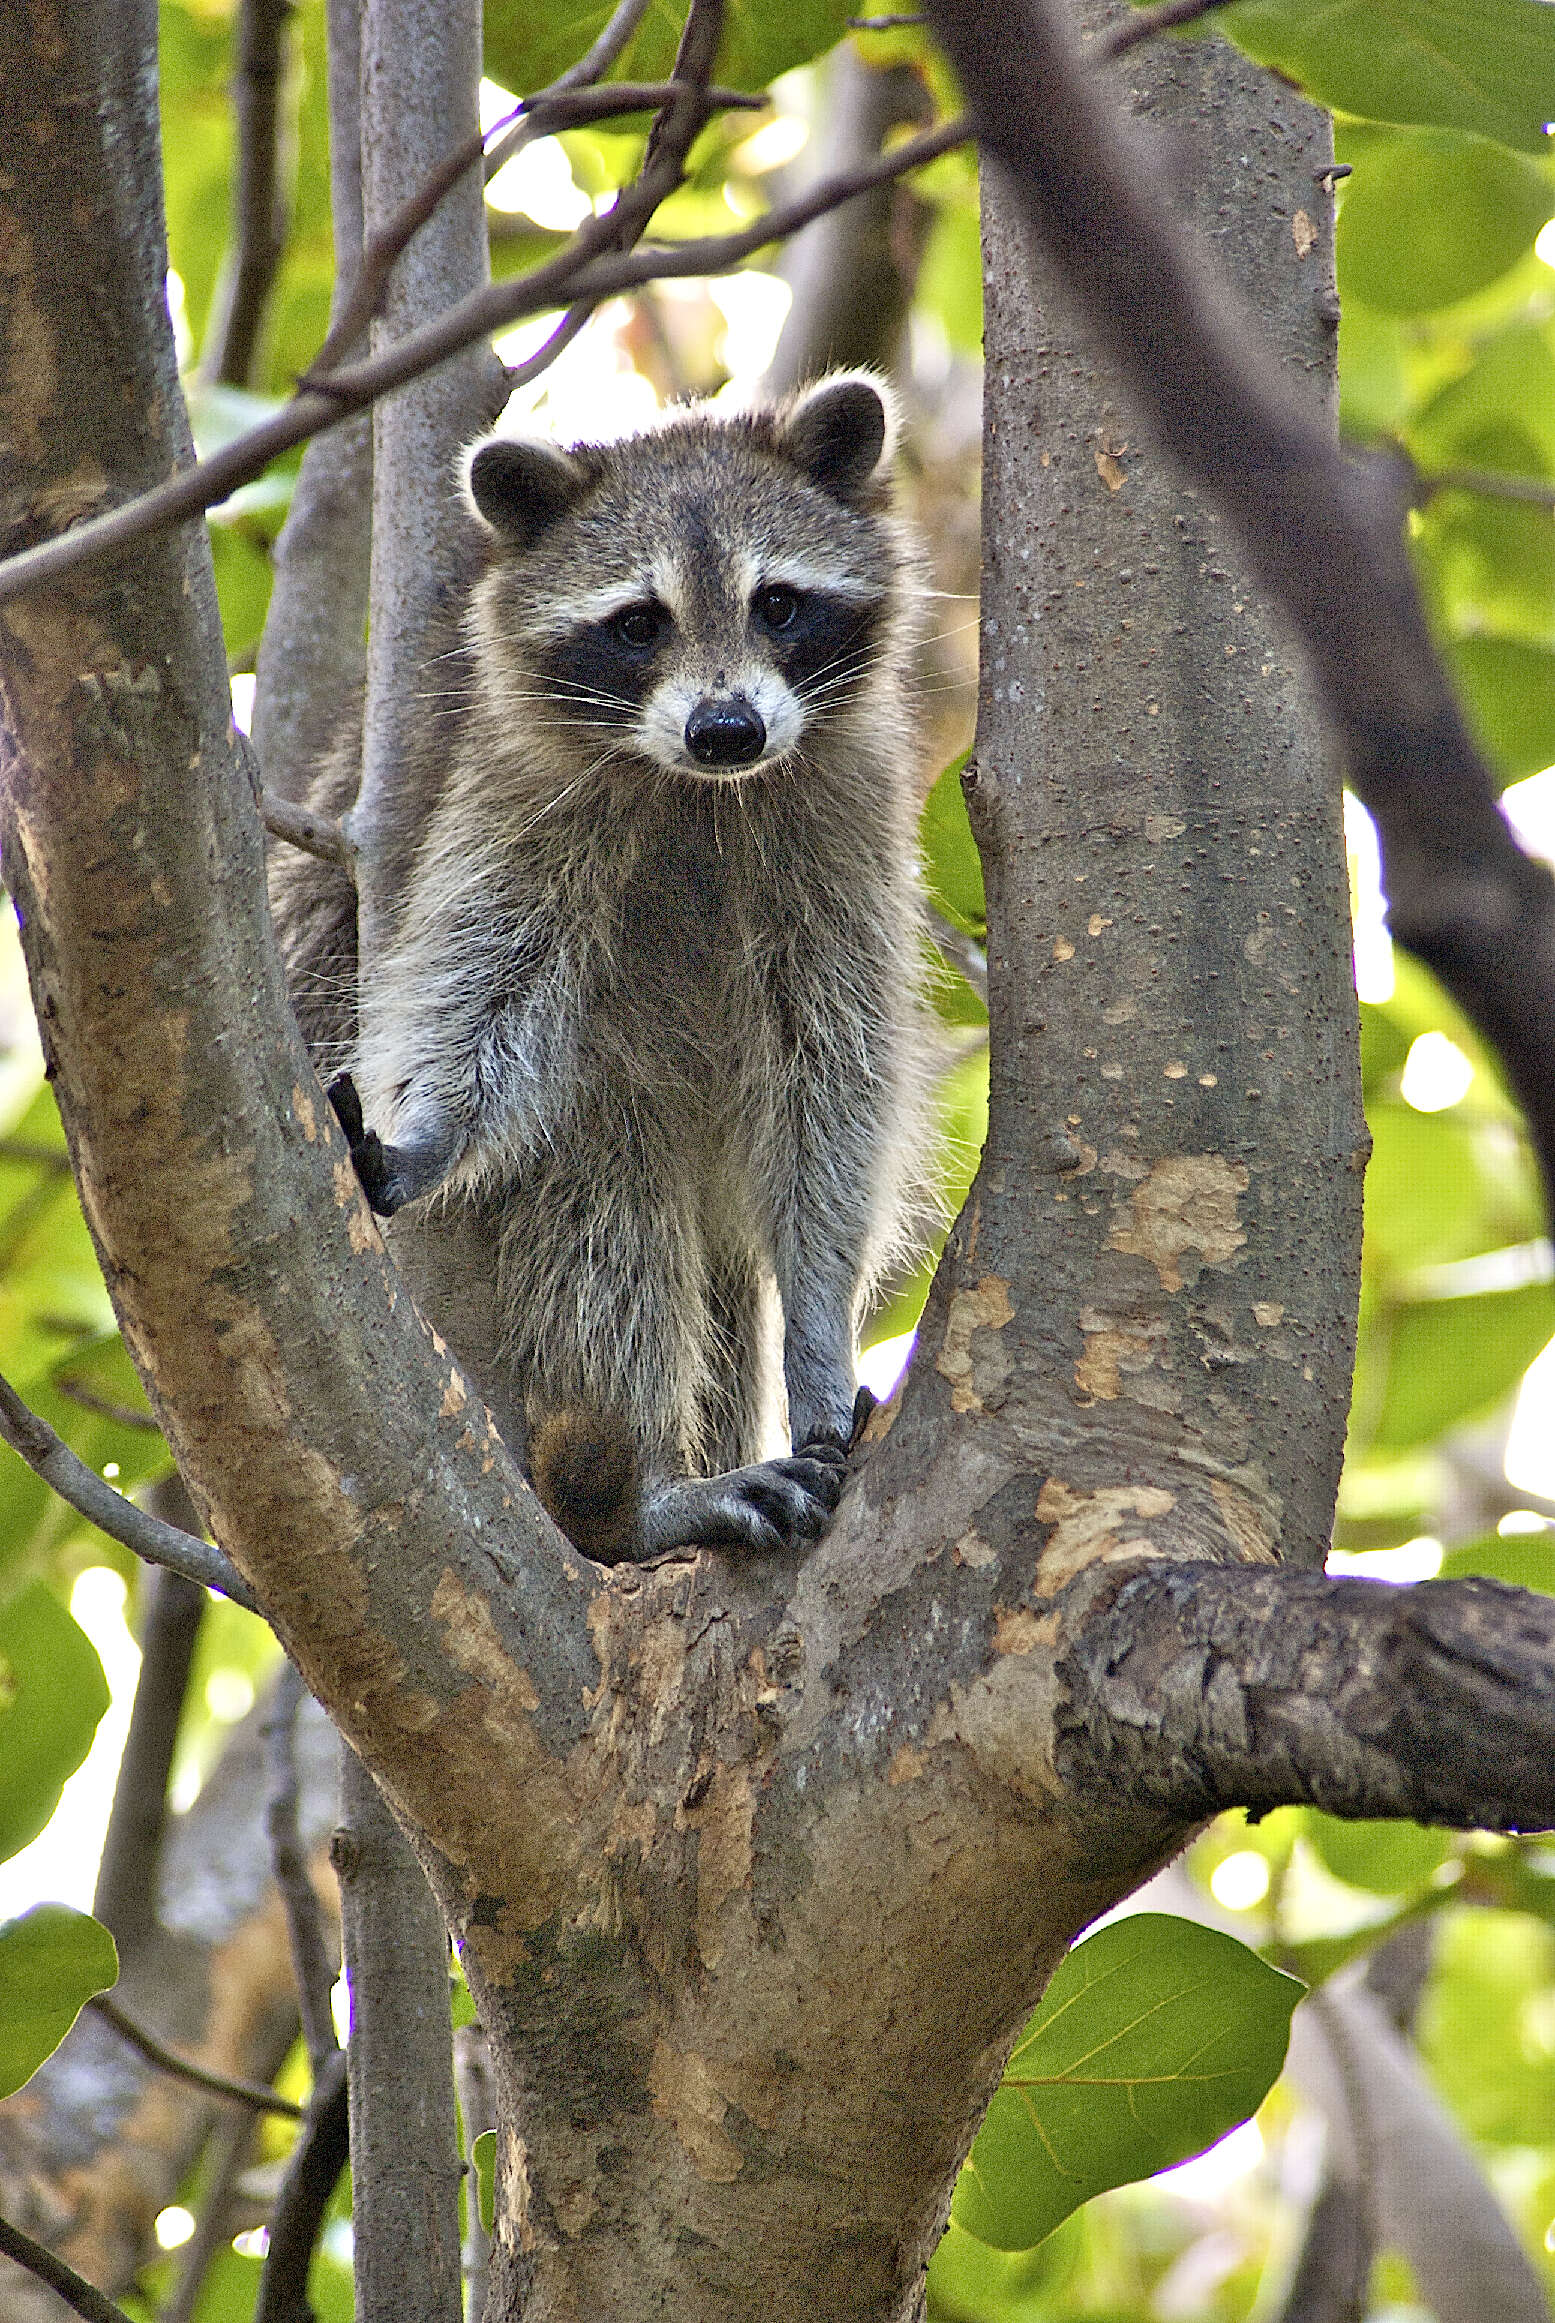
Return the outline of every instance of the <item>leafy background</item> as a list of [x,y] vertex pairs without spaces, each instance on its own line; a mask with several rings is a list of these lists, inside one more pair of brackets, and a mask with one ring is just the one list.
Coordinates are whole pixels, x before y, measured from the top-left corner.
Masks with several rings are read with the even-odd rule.
[[[1255,1952],[1187,1918],[1115,1922],[1071,1954],[1022,2043],[962,2185],[930,2285],[940,2323],[1128,2323],[1273,2315],[1290,2262],[1303,2107],[1279,2071],[1295,1988],[1363,1963],[1400,1930],[1429,1928],[1434,1949],[1414,2029],[1426,2073],[1499,2194],[1548,2290],[1555,2287],[1555,1852],[1543,1842],[1464,1837],[1284,1810],[1256,1826],[1226,1817],[1194,1848],[1179,1905],[1233,1924]],[[1502,783],[1555,773],[1555,524],[1550,509],[1470,488],[1482,472],[1555,486],[1555,272],[1534,245],[1555,212],[1555,12],[1533,0],[1399,0],[1384,15],[1364,0],[1243,0],[1216,20],[1250,51],[1339,110],[1342,426],[1356,444],[1396,446],[1422,476],[1414,549],[1435,632]],[[1555,1503],[1506,1486],[1501,1463],[1511,1399],[1555,1327],[1537,1188],[1520,1122],[1493,1061],[1434,984],[1370,926],[1362,952],[1363,1069],[1372,1131],[1359,1362],[1335,1553],[1353,1568],[1406,1579],[1433,1566],[1555,1587]],[[0,1462],[0,1857],[0,1896],[20,1915],[0,1930],[0,2092],[23,2081],[114,1967],[105,1932],[55,1904],[21,1914],[40,1878],[17,1853],[47,1827],[109,1704],[102,1663],[71,1605],[111,1648],[104,1573],[122,1584],[131,1632],[143,1613],[144,1577],[7,1455]],[[128,1490],[166,1471],[166,1456],[117,1335],[64,1165],[60,1129],[27,1031],[13,951],[0,981],[0,1369],[84,1458]],[[322,337],[331,282],[321,0],[297,8],[289,100],[297,151],[295,217],[255,379],[241,390],[202,383],[197,364],[223,265],[232,170],[228,0],[161,0],[172,306],[184,343],[196,429],[208,447],[284,392]],[[968,377],[980,331],[975,178],[965,156],[949,156],[919,182],[928,217],[912,337],[926,411]],[[976,940],[983,894],[955,779],[967,729],[968,606],[939,640],[941,776],[924,811],[925,856],[945,918]],[[226,1605],[207,1624],[180,1734],[174,1796],[186,1804],[275,1662],[263,1625]],[[722,77],[755,88],[783,73],[782,110],[801,117],[817,103],[812,61],[844,32],[847,0],[735,5]],[[230,665],[251,670],[291,479],[285,465],[211,519]],[[488,70],[507,89],[533,88],[598,32],[608,8],[491,0]],[[666,228],[690,233],[755,213],[780,181],[739,122],[708,130]],[[947,965],[939,989],[959,1057],[944,1086],[946,1196],[965,1189],[986,1118],[980,1008],[968,984]],[[968,588],[976,446],[925,425],[915,484],[951,590]],[[706,390],[722,377],[718,311],[702,293],[657,313],[657,336],[615,319],[615,361],[662,376],[666,331],[682,378]],[[227,2248],[207,2276],[197,2312],[208,2323],[250,2315],[258,2260]],[[635,131],[568,138],[572,180],[595,194],[636,158]],[[314,2269],[313,2301],[326,2323],[350,2314],[345,2196]],[[1407,2252],[1389,2250],[1372,2282],[1372,2318],[1422,2314]],[[668,69],[678,17],[659,0],[619,69],[638,76]],[[1259,2108],[1258,2123],[1197,2177],[1124,2185],[1180,2160]],[[556,225],[519,215],[493,245],[499,271],[555,246]],[[911,59],[949,97],[920,33],[862,36],[871,55]],[[909,1328],[922,1277],[876,1318],[881,1338]],[[152,2316],[172,2262],[149,2271],[132,2311]],[[1366,831],[1356,818],[1356,888],[1364,918]],[[292,2132],[269,2122],[263,2152],[278,2162]],[[295,2056],[281,2086],[302,2095],[306,2068]]]

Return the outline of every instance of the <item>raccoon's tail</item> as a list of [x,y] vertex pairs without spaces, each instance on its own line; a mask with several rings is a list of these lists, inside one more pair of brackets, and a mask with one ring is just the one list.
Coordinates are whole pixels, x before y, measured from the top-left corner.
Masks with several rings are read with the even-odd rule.
[[529,1448],[533,1487],[543,1506],[582,1554],[605,1564],[630,1559],[641,1540],[640,1484],[635,1437],[618,1415],[569,1404],[547,1414],[533,1429]]

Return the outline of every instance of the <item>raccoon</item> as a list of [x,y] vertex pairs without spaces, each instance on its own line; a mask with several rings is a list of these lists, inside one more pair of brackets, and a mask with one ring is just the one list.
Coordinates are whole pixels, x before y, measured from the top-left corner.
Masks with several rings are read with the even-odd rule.
[[[817,1535],[837,1500],[855,1424],[856,1326],[919,1181],[925,1060],[907,663],[922,594],[915,551],[890,507],[891,397],[873,376],[839,373],[771,409],[732,414],[692,405],[635,439],[563,449],[491,437],[467,458],[467,497],[483,551],[456,647],[426,671],[424,716],[389,805],[397,849],[383,943],[356,975],[353,902],[343,877],[310,857],[278,864],[272,898],[300,1019],[321,1067],[349,1066],[332,1091],[372,1207],[458,1256],[411,1285],[456,1350],[472,1343],[461,1299],[485,1306],[484,1356],[465,1356],[548,1507],[586,1554],[641,1559],[682,1544],[770,1550]],[[315,786],[314,804],[339,812],[354,778],[336,767]]]

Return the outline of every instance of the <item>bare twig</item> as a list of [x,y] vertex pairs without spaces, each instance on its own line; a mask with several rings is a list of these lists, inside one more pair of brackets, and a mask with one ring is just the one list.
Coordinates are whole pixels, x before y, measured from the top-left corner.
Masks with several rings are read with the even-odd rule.
[[236,32],[236,68],[232,91],[237,147],[234,200],[234,230],[208,356],[202,367],[212,379],[240,387],[250,383],[264,314],[284,250],[289,226],[290,201],[283,155],[286,139],[280,111],[286,69],[285,36],[295,0],[243,0]]
[[288,1662],[280,1671],[262,1730],[271,1783],[265,1820],[272,1868],[285,1910],[303,2034],[316,2083],[337,2046],[330,1999],[336,1974],[317,1893],[309,1875],[298,1827],[298,1778],[295,1755],[295,1721],[305,1690],[299,1672]]
[[87,2002],[131,2046],[156,2068],[217,2096],[254,2110],[301,2120],[305,2109],[266,2085],[216,2073],[167,2046],[130,2016],[107,1994],[97,1994]]
[[[591,122],[664,107],[677,95],[677,83],[657,82],[571,90],[559,96],[548,92],[521,109],[494,147],[487,142],[497,131],[479,132],[449,154],[365,246],[361,267],[321,348],[301,378],[301,384],[329,388],[329,375],[361,337],[378,309],[388,278],[405,248],[463,176],[481,161],[489,178],[528,141]],[[761,109],[768,101],[763,95],[709,87],[705,96],[710,109]]]
[[846,20],[850,29],[870,31],[875,31],[922,26],[928,21],[923,12],[888,12],[879,14],[851,16]]
[[453,2040],[453,2067],[466,2153],[466,2229],[461,2257],[465,2283],[465,2323],[483,2323],[491,2255],[492,2235],[483,2223],[474,2150],[478,2138],[495,2127],[495,2109],[489,2041],[481,2024],[473,2023],[456,2027]]
[[62,1150],[33,1141],[17,1138],[0,1138],[0,1159],[41,1166],[58,1174],[69,1174],[69,1156]]
[[277,414],[210,457],[124,504],[0,563],[0,603],[97,557],[218,504],[285,452],[480,339],[532,314],[576,302],[593,304],[657,278],[689,278],[724,272],[854,196],[930,162],[970,138],[970,123],[959,116],[842,177],[825,179],[792,202],[776,207],[748,229],[678,245],[652,244],[628,253],[601,249],[619,209],[586,224],[565,250],[526,276],[488,285],[401,340],[330,374],[328,391],[304,390]]
[[301,2323],[312,2314],[305,2292],[310,2264],[333,2191],[348,2160],[348,2082],[346,2054],[336,2048],[321,2061],[306,2117],[289,2160],[270,2221],[268,2244],[252,2323]]
[[124,2311],[45,2247],[0,2216],[0,2251],[44,2283],[87,2323],[130,2323]]
[[260,1610],[246,1583],[220,1550],[136,1507],[77,1457],[52,1429],[26,1406],[9,1383],[0,1377],[0,1434],[59,1496],[108,1535],[150,1563],[160,1565],[222,1593],[254,1613]]
[[1548,510],[1555,510],[1555,485],[1540,479],[1477,468],[1462,467],[1426,473],[1416,470],[1415,505],[1423,505],[1440,493],[1449,490],[1458,490],[1484,497],[1525,504]]
[[[179,1575],[160,1568],[152,1573],[142,1628],[141,1659],[128,1735],[119,1769],[92,1902],[93,1914],[110,1929],[123,1960],[151,1935],[155,1927],[169,1781],[194,1653],[207,1598],[203,1589]],[[180,1478],[166,1479],[168,1495],[189,1504]],[[161,1508],[155,1512],[167,1522],[172,1513]]]
[[341,823],[285,798],[267,788],[260,793],[261,816],[266,830],[282,841],[337,866],[354,879],[356,850]]
[[218,2123],[210,2139],[197,2200],[195,2232],[177,2253],[177,2284],[158,2318],[158,2323],[192,2323],[210,2270],[230,2236],[234,2189],[249,2160],[254,2143],[255,2115],[246,2112],[229,2116]]
[[56,1373],[53,1382],[59,1393],[82,1408],[112,1420],[119,1425],[155,1434],[160,1434],[156,1421],[148,1412],[139,1410],[102,1395],[64,1374]]
[[1111,61],[1163,32],[1174,30],[1214,12],[1227,4],[1229,0],[1159,0],[1157,5],[1138,9],[1122,22],[1100,35],[1087,47],[1087,61]]

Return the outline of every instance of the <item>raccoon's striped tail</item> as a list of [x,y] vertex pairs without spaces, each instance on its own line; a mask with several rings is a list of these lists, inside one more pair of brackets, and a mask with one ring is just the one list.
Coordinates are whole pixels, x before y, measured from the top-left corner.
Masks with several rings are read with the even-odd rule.
[[637,1553],[641,1538],[641,1500],[636,1441],[619,1416],[569,1404],[547,1414],[533,1429],[529,1450],[533,1487],[543,1506],[580,1552],[598,1562],[617,1563]]

